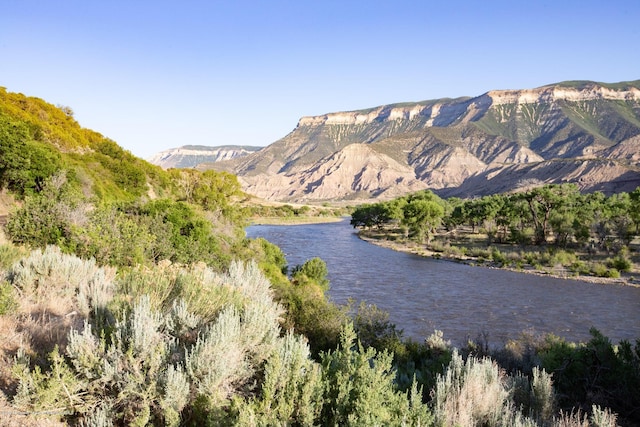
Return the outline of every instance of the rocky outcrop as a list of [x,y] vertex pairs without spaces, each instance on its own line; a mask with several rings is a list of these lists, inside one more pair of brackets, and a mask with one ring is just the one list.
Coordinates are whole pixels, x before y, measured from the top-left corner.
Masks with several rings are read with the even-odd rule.
[[259,151],[238,159],[200,166],[230,171],[238,175],[247,192],[269,199],[288,201],[385,198],[428,187],[444,195],[468,196],[515,190],[524,182],[548,183],[575,182],[585,191],[631,191],[640,184],[640,81],[609,84],[579,81],[550,85],[534,89],[490,91],[480,96],[389,105],[363,110],[301,118],[292,133]]
[[239,146],[230,146],[232,145],[214,147],[186,145],[182,147],[166,150],[158,153],[148,160],[151,163],[160,166],[165,169],[174,168],[191,168],[203,163],[210,163],[227,160],[248,155],[261,149],[263,147]]

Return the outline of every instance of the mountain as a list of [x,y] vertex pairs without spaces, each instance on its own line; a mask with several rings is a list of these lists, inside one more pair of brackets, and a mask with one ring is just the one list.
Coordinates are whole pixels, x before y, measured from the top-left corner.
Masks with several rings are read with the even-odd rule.
[[192,145],[187,145],[177,148],[166,150],[156,154],[148,160],[151,163],[160,166],[165,169],[174,168],[189,168],[194,167],[202,163],[209,163],[232,159],[254,153],[263,147],[243,146],[237,146],[229,145],[212,147],[208,146]]
[[246,192],[268,199],[284,201],[319,201],[323,200],[385,198],[412,191],[429,188],[443,196],[474,196],[514,190],[530,184],[576,182],[583,191],[599,190],[608,193],[633,190],[640,185],[640,80],[612,84],[583,81],[570,81],[532,89],[491,91],[479,96],[386,105],[368,109],[301,118],[293,131],[281,139],[257,152],[227,161],[203,164],[198,168],[224,170],[237,174]]

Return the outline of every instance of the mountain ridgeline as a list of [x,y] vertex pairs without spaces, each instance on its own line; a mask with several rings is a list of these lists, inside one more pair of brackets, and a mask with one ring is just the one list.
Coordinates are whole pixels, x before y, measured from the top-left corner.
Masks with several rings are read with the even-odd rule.
[[611,84],[580,81],[559,83],[533,89],[490,91],[480,96],[387,105],[369,109],[301,118],[296,128],[283,138],[257,152],[227,161],[202,164],[199,168],[224,170],[237,174],[246,192],[271,200],[298,201],[385,199],[428,188],[445,197],[482,195],[511,191],[547,183],[575,182],[583,191],[599,191],[610,193],[634,190],[640,183],[640,80]]
[[197,166],[198,164],[222,161],[244,156],[256,152],[263,147],[225,145],[213,147],[196,145],[187,145],[177,148],[166,150],[156,154],[148,160],[151,163],[160,166],[165,169],[174,168],[188,168]]

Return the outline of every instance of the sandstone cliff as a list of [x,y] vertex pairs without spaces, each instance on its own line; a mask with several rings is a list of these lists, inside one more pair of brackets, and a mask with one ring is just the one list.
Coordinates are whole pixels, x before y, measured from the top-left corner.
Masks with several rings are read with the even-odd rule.
[[428,187],[445,196],[470,196],[513,190],[526,183],[576,182],[584,191],[602,190],[606,192],[631,191],[640,184],[640,81],[607,84],[579,81],[550,85],[534,89],[491,91],[474,98],[447,99],[381,106],[365,110],[342,112],[302,118],[291,133],[260,151],[234,160],[199,166],[227,170],[237,174],[249,193],[273,200],[313,200],[385,198]]

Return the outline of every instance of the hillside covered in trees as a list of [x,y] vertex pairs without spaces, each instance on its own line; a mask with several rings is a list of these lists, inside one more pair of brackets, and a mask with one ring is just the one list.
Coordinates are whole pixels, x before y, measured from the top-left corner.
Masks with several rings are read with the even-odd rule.
[[529,337],[500,349],[488,349],[471,342],[464,348],[454,349],[437,330],[422,342],[406,341],[384,312],[365,304],[340,307],[328,301],[326,264],[317,258],[289,267],[281,250],[263,239],[247,240],[243,231],[248,213],[236,177],[223,172],[161,169],[138,159],[104,136],[79,126],[70,109],[0,89],[0,188],[3,204],[10,205],[0,235],[0,411],[4,425],[77,425],[82,426],[159,425],[363,425],[462,426],[634,425],[640,422],[640,343],[612,343],[595,329],[589,343],[569,343],[555,337]]

